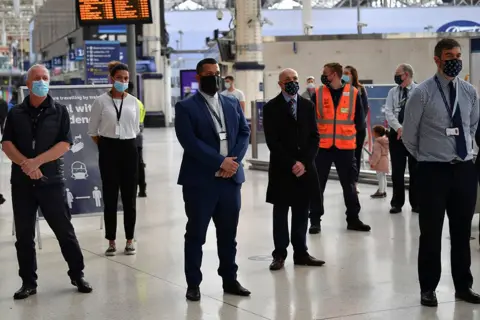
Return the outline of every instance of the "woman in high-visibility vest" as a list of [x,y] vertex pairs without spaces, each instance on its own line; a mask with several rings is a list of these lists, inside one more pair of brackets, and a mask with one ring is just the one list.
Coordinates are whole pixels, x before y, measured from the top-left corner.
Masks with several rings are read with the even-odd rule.
[[[143,159],[143,137],[144,121],[146,113],[146,110],[143,103],[137,98],[139,104],[140,110],[140,132],[137,136],[136,140],[138,153],[138,181],[139,191],[138,196],[143,198],[147,196],[146,191],[146,187],[145,168],[146,166]],[[136,97],[137,95],[134,89],[134,86],[132,82],[129,82],[128,93]]]

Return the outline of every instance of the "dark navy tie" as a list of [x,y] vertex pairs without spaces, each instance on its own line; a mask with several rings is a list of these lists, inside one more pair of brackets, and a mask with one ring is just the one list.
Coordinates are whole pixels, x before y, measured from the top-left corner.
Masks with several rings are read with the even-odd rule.
[[405,108],[408,97],[408,89],[405,87],[402,92],[401,96],[400,105],[400,109],[398,117],[398,120],[400,124],[403,124],[404,118]]
[[457,102],[457,105],[455,109],[456,91],[452,81],[451,83],[450,81],[449,86],[450,95],[449,93],[450,102],[451,110],[456,109],[452,120],[454,128],[458,128],[458,132],[459,134],[455,136],[456,144],[456,148],[457,154],[463,161],[467,157],[468,153],[467,149],[464,129],[461,116],[461,111],[459,106]]
[[295,120],[297,119],[295,107],[294,108],[295,101],[294,99],[290,99],[289,102],[290,110],[292,115],[295,119]]

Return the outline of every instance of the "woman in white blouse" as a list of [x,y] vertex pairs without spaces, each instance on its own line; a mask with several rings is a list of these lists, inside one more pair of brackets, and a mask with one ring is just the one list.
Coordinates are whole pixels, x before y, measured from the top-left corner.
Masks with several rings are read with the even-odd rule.
[[104,215],[106,238],[109,242],[109,246],[105,253],[108,256],[114,256],[116,252],[117,208],[119,192],[120,191],[124,214],[124,226],[127,243],[124,252],[128,255],[134,255],[136,251],[133,241],[136,219],[136,200],[138,171],[137,160],[136,136],[140,132],[139,121],[140,113],[137,99],[125,92],[128,88],[129,76],[128,66],[119,62],[111,62],[109,66],[110,77],[113,84],[112,89],[98,97],[93,103],[88,133],[99,147],[99,166],[103,187]]

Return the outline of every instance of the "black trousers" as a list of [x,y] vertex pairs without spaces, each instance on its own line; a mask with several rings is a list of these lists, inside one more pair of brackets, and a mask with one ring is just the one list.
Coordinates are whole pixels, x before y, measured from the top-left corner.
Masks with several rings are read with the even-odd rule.
[[218,274],[222,277],[224,283],[230,283],[235,281],[237,277],[238,266],[235,261],[236,259],[237,245],[236,238],[239,215],[241,204],[241,185],[236,184],[230,179],[217,178],[213,183],[206,186],[193,187],[183,186],[183,196],[185,204],[185,210],[188,220],[186,227],[184,251],[186,280],[189,287],[198,287],[202,280],[201,266],[203,255],[202,246],[205,244],[208,227],[212,218],[216,228],[217,248],[219,260]]
[[450,233],[451,250],[450,251],[452,276],[456,291],[470,289],[473,283],[473,278],[470,270],[471,260],[470,242],[471,230],[471,224],[475,209],[477,186],[477,177],[473,161],[468,161],[464,163],[453,164],[447,163],[434,163],[420,162],[418,168],[419,198],[420,205],[419,222],[421,232],[418,259],[418,269],[421,291],[435,290],[439,282],[441,274],[441,248],[443,224],[446,212],[448,216]]
[[143,147],[137,147],[138,159],[138,186],[141,191],[145,191],[146,187],[145,166],[146,168],[143,157]]
[[391,207],[402,208],[405,203],[405,172],[408,159],[409,177],[409,200],[412,208],[418,208],[418,201],[417,172],[417,162],[415,158],[409,154],[402,141],[397,139],[397,132],[391,129],[389,135],[389,146],[392,169],[392,173],[393,195],[391,201]]
[[124,140],[101,137],[99,141],[99,167],[102,181],[104,204],[104,217],[106,234],[105,238],[112,241],[116,239],[118,198],[120,193],[123,206],[124,216],[124,227],[127,240],[133,240],[136,220],[136,205],[138,174],[138,154],[135,139]]
[[355,162],[357,170],[356,179],[355,177],[355,182],[358,182],[360,170],[361,170],[361,159],[363,151],[363,148],[366,137],[366,129],[361,130],[357,131],[356,136],[356,144],[357,146],[355,150]]
[[38,187],[12,185],[12,201],[16,233],[16,247],[19,266],[19,274],[24,284],[36,287],[37,276],[36,272],[37,266],[35,244],[35,231],[36,215],[39,207],[46,221],[54,233],[59,243],[63,256],[67,263],[69,268],[68,275],[73,281],[83,277],[84,263],[83,256],[76,237],[74,228],[71,222],[71,215],[66,200],[65,188],[63,184]]
[[358,216],[361,208],[355,186],[355,178],[358,171],[354,163],[354,150],[340,150],[334,147],[326,150],[320,147],[315,161],[318,174],[320,193],[320,197],[314,197],[311,199],[310,212],[310,221],[312,225],[320,225],[321,217],[324,213],[323,197],[332,164],[336,164],[335,165],[343,191],[344,200],[346,207],[347,222],[358,220]]
[[[307,252],[306,235],[308,227],[308,217],[309,203],[307,199],[304,203],[299,203],[290,207],[292,212],[291,219],[291,241],[294,251],[294,258],[298,257],[302,257],[308,254]],[[289,234],[288,215],[290,206],[275,204],[273,207],[273,235],[275,248],[271,255],[275,258],[287,259],[287,249],[290,242]]]

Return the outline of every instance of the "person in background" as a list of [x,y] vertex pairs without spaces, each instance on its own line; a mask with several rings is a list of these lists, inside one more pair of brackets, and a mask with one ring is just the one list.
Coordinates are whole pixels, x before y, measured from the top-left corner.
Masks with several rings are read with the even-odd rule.
[[418,259],[418,271],[421,293],[421,305],[435,307],[439,304],[435,292],[442,275],[442,244],[444,240],[442,233],[446,213],[448,217],[450,241],[451,272],[455,289],[456,298],[472,304],[480,304],[480,296],[472,290],[473,278],[471,271],[471,251],[470,247],[471,225],[475,209],[477,194],[477,179],[475,167],[473,163],[473,139],[477,130],[479,121],[479,100],[475,87],[458,77],[462,69],[462,54],[460,44],[454,39],[439,40],[434,49],[434,60],[437,67],[437,73],[416,87],[406,105],[403,138],[403,142],[409,153],[418,160],[419,221],[420,233]]
[[355,162],[357,169],[357,174],[355,180],[355,185],[357,193],[359,193],[358,183],[361,166],[361,160],[363,153],[363,149],[367,133],[367,124],[366,120],[368,115],[369,109],[369,105],[367,93],[365,88],[359,81],[358,73],[355,67],[350,66],[346,66],[343,70],[342,80],[346,83],[350,83],[352,85],[357,89],[360,96],[365,116],[364,128],[357,130],[356,137]]
[[306,99],[298,95],[298,73],[292,69],[285,69],[280,74],[278,83],[282,92],[264,105],[263,121],[266,143],[270,152],[269,180],[267,192],[267,202],[273,204],[273,233],[275,249],[272,254],[274,260],[270,266],[270,270],[279,270],[283,268],[287,254],[287,248],[290,242],[289,238],[288,215],[290,208],[292,212],[291,222],[291,242],[294,250],[293,259],[295,265],[314,266],[322,266],[325,262],[317,259],[309,255],[306,240],[306,236],[308,225],[308,215],[310,200],[314,192],[318,192],[318,179],[315,166],[315,157],[318,151],[319,136],[317,130],[315,108],[310,98]]
[[8,104],[4,99],[0,98],[0,131],[3,136],[4,131],[5,121],[7,117],[8,111],[9,111]]
[[[146,190],[147,185],[146,184],[145,170],[146,166],[144,162],[143,153],[143,137],[144,121],[146,113],[146,110],[142,102],[137,98],[140,111],[140,131],[136,138],[137,149],[138,153],[138,183],[139,191],[138,195],[141,199],[147,197]],[[131,95],[136,97],[135,90],[133,82],[129,81],[127,92]]]
[[306,80],[306,90],[300,95],[304,98],[310,100],[315,92],[315,86],[316,88],[315,82],[315,78],[312,76],[308,76]]
[[387,97],[385,108],[385,114],[390,128],[389,133],[389,144],[392,169],[392,176],[393,192],[390,213],[395,214],[400,213],[405,202],[405,171],[408,160],[409,180],[409,199],[413,212],[419,213],[418,190],[416,183],[416,171],[417,161],[408,151],[405,147],[402,139],[405,110],[406,104],[412,93],[417,86],[413,81],[413,67],[408,64],[400,64],[395,71],[394,81],[398,85],[390,90]]
[[317,124],[320,137],[319,149],[316,158],[316,166],[320,187],[320,197],[313,197],[310,212],[310,234],[318,234],[321,230],[321,218],[324,213],[323,196],[329,176],[332,164],[334,164],[343,190],[344,201],[347,209],[346,211],[347,229],[355,231],[367,232],[371,230],[370,226],[363,223],[359,217],[361,206],[355,188],[356,166],[354,162],[356,145],[355,141],[356,131],[364,128],[365,116],[358,90],[352,85],[342,82],[343,68],[339,63],[327,63],[324,68],[321,79],[323,86],[318,87],[312,99],[316,104]]
[[187,99],[188,97],[192,96],[191,87],[184,87],[184,95],[183,99]]
[[18,104],[18,93],[17,91],[13,91],[12,94],[11,98],[8,104],[8,111],[16,105]]
[[244,93],[240,90],[236,88],[235,87],[235,80],[233,76],[226,76],[224,80],[225,80],[225,84],[226,90],[223,91],[222,94],[228,96],[232,96],[236,98],[237,98],[240,103],[241,108],[244,113],[245,111],[245,101],[246,101]]
[[124,251],[125,255],[135,255],[136,251],[133,241],[135,228],[138,169],[138,154],[136,142],[136,138],[140,131],[140,109],[138,101],[135,97],[125,92],[128,88],[129,76],[128,66],[117,61],[109,63],[109,74],[113,84],[111,90],[99,96],[93,103],[88,133],[99,148],[99,167],[102,180],[104,205],[104,214],[106,238],[110,243],[105,253],[106,256],[115,256],[116,250],[117,208],[119,192],[120,191],[123,207],[123,211],[126,245]]
[[12,162],[11,177],[11,191],[13,211],[17,241],[15,242],[19,267],[19,275],[23,281],[22,286],[14,295],[15,300],[24,299],[37,293],[37,266],[35,246],[35,228],[38,208],[54,233],[60,246],[62,254],[68,265],[69,269],[68,273],[72,285],[77,287],[78,291],[82,293],[89,293],[93,290],[89,283],[84,280],[84,258],[71,221],[71,216],[66,197],[63,155],[68,152],[73,142],[70,127],[69,113],[66,106],[56,103],[49,94],[49,71],[42,65],[34,65],[27,72],[27,86],[29,90],[29,94],[24,101],[9,112],[2,141],[2,150]]
[[184,254],[187,285],[186,298],[191,301],[201,300],[200,286],[202,279],[201,267],[203,254],[202,247],[206,240],[207,230],[212,218],[216,228],[219,263],[218,274],[222,277],[224,293],[240,296],[250,296],[250,291],[244,288],[237,280],[238,267],[236,261],[237,244],[236,239],[241,203],[241,187],[245,180],[245,174],[241,162],[248,149],[250,131],[238,99],[218,94],[221,84],[220,69],[216,59],[207,58],[198,62],[196,70],[196,78],[199,83],[199,91],[191,98],[177,102],[175,106],[175,127],[177,138],[184,150],[177,184],[182,185],[185,210],[188,220],[186,227]]
[[375,140],[374,142],[373,151],[370,161],[371,168],[376,171],[379,187],[377,191],[370,198],[385,198],[387,195],[386,191],[387,185],[387,175],[389,172],[389,141],[386,135],[387,131],[386,128],[380,125],[378,125],[373,128],[373,136]]

